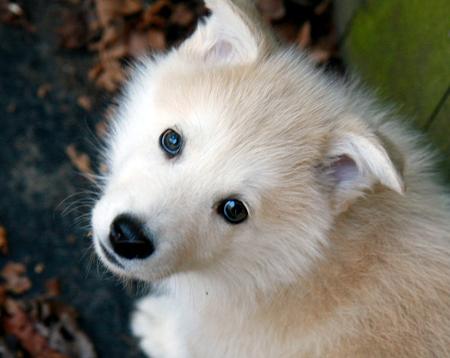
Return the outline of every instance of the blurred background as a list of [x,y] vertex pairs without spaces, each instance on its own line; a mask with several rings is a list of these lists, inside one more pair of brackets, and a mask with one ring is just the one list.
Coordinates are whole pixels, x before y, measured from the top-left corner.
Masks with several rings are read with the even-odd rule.
[[[209,16],[201,0],[155,0],[0,0],[0,337],[0,357],[141,357],[135,341],[129,336],[128,319],[133,300],[146,291],[133,283],[125,287],[96,263],[90,250],[89,211],[97,190],[92,174],[107,170],[99,161],[96,152],[108,125],[108,107],[124,80],[128,63],[135,57],[147,52],[164,51],[176,45],[193,31],[199,17]],[[258,0],[258,8],[283,40],[308,52],[318,66],[339,76],[358,75],[369,88],[376,88],[381,101],[396,104],[398,113],[424,134],[438,154],[440,178],[450,184],[450,2],[443,0]]]

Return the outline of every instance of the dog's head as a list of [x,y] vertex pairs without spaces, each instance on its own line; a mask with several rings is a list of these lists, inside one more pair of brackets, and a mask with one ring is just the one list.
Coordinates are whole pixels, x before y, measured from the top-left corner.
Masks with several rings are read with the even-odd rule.
[[362,122],[355,111],[358,106],[345,90],[327,80],[299,52],[282,50],[258,18],[249,1],[206,1],[212,12],[210,18],[199,26],[194,34],[177,49],[159,58],[144,60],[137,67],[118,108],[106,155],[110,171],[106,179],[103,195],[95,207],[92,219],[96,251],[106,265],[117,274],[149,281],[157,281],[174,274],[190,272],[262,285],[277,281],[288,281],[303,274],[320,255],[335,217],[364,191],[378,182],[400,193],[402,185],[398,174],[376,134]]

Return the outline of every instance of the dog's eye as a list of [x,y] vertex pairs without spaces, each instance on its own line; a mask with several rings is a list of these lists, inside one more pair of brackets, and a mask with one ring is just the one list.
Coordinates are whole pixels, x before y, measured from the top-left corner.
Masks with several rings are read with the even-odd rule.
[[171,157],[175,157],[176,156],[180,153],[182,146],[182,139],[181,135],[172,129],[168,129],[162,133],[160,137],[160,145],[163,150]]
[[238,224],[244,221],[248,216],[248,212],[244,204],[240,200],[234,199],[225,199],[218,207],[219,214],[223,216],[225,220],[232,224]]

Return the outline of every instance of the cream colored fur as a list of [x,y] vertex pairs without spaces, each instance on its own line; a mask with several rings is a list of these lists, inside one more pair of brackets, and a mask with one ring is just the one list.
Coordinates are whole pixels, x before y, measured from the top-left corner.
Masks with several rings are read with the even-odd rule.
[[[325,76],[299,51],[281,47],[259,19],[250,1],[208,0],[213,15],[180,48],[158,58],[141,60],[122,96],[106,154],[111,171],[105,181],[104,192],[93,212],[94,243],[103,262],[116,274],[153,283],[158,289],[154,294],[139,301],[132,320],[132,331],[139,337],[142,349],[151,357],[450,357],[450,230],[449,195],[433,180],[431,155],[419,146],[421,141],[355,85]],[[122,212],[139,216],[156,236],[158,250],[146,260],[122,260],[123,270],[108,260],[98,248],[101,241],[107,247],[111,221]],[[229,225],[216,213],[215,204],[230,195],[239,195],[249,208],[249,219],[240,225]],[[168,160],[159,147],[158,138],[166,128],[176,128],[186,141],[180,158]]]

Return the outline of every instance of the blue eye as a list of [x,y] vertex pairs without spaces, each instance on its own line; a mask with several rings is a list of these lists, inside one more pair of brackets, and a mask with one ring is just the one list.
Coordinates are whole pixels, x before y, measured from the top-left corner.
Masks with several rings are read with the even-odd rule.
[[180,134],[179,134],[175,131],[171,129],[168,129],[162,133],[160,137],[160,145],[163,150],[171,157],[175,157],[176,156],[180,153],[182,146],[182,138]]
[[223,216],[225,220],[232,224],[238,224],[246,220],[248,216],[248,212],[244,204],[240,200],[234,199],[225,199],[219,206],[218,210],[219,214]]

